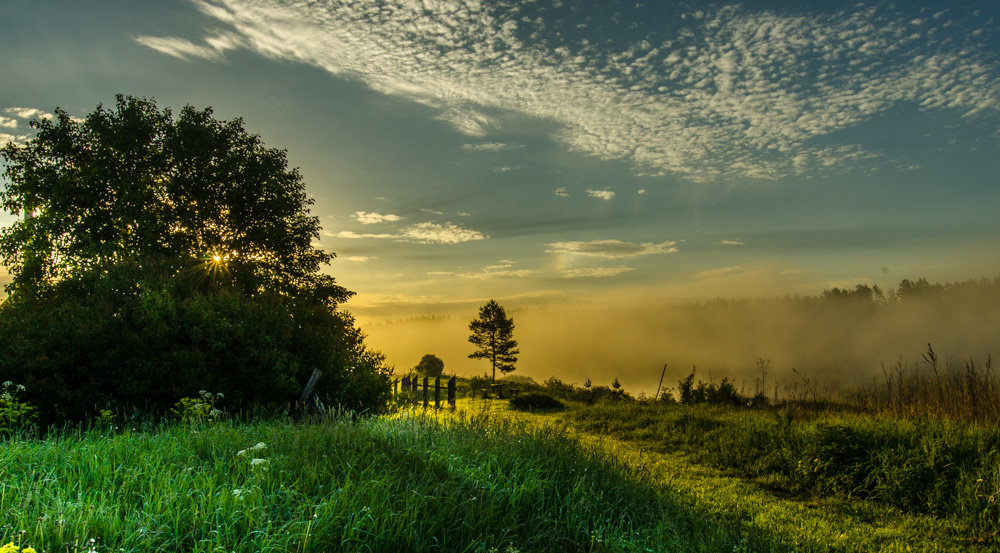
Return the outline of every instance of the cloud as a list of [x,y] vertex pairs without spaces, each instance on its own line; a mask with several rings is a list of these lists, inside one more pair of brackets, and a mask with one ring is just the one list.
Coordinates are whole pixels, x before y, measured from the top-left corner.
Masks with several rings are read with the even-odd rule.
[[488,142],[486,143],[473,144],[467,143],[462,146],[464,150],[479,151],[491,151],[514,150],[522,149],[525,145],[521,144],[510,144],[498,142]]
[[694,275],[694,280],[714,280],[723,278],[744,271],[743,267],[739,266],[733,266],[729,267],[726,267],[703,271]]
[[345,261],[360,262],[365,262],[371,260],[377,259],[377,257],[365,256],[346,256],[342,257],[338,257],[337,259]]
[[536,270],[522,269],[517,270],[488,267],[484,267],[481,271],[477,272],[463,273],[456,275],[464,279],[475,280],[486,280],[496,278],[525,278],[538,276],[540,272]]
[[0,148],[11,143],[19,145],[23,145],[30,139],[34,132],[33,128],[24,133],[16,133],[15,129],[23,126],[27,128],[27,121],[33,118],[42,119],[54,119],[54,114],[36,108],[20,107],[10,107],[2,109],[2,112],[12,117],[0,116],[0,129],[9,129],[9,132],[0,130]]
[[25,135],[14,135],[2,132],[0,132],[0,147],[3,147],[10,143],[22,145],[30,138]]
[[645,189],[640,189],[638,190],[637,191],[637,195],[645,195],[647,194],[647,190]]
[[569,197],[569,193],[567,191],[566,187],[559,187],[554,191],[554,195],[565,198],[565,197]]
[[242,39],[233,33],[217,32],[218,33],[205,37],[203,46],[186,39],[175,37],[157,37],[145,35],[133,36],[132,38],[135,42],[164,54],[186,61],[198,59],[210,61],[221,61],[226,51],[235,49],[244,45]]
[[585,268],[565,270],[560,273],[565,278],[604,278],[616,276],[620,274],[634,270],[632,267],[602,267],[598,268]]
[[439,115],[440,119],[450,124],[454,129],[463,134],[473,137],[481,138],[487,136],[490,131],[499,128],[499,121],[495,118],[486,115],[473,109],[449,109]]
[[[271,59],[310,64],[339,77],[359,80],[375,91],[427,105],[461,134],[484,139],[503,127],[503,114],[549,121],[558,126],[555,137],[571,149],[601,158],[626,161],[640,174],[675,174],[700,183],[733,176],[763,179],[843,171],[868,164],[880,153],[853,142],[840,132],[879,118],[897,109],[950,110],[970,119],[1000,115],[1000,63],[985,45],[988,37],[951,43],[939,39],[951,22],[948,15],[911,24],[915,14],[886,3],[861,4],[813,15],[724,6],[693,13],[666,33],[659,19],[635,20],[634,41],[618,36],[613,50],[606,47],[607,29],[593,23],[569,33],[558,33],[563,15],[541,5],[535,18],[524,17],[521,2],[438,1],[352,2],[323,3],[306,0],[195,0],[201,11],[232,29],[233,35],[213,31],[202,45],[180,38],[136,37],[137,42],[182,59],[218,60],[227,48],[242,46]],[[988,21],[973,21],[968,36],[989,25]]]
[[358,233],[351,231],[341,231],[334,233],[323,233],[325,236],[329,236],[337,238],[352,239],[364,239],[368,238],[381,239],[395,239],[400,238],[400,235],[385,233]]
[[610,190],[599,190],[589,189],[585,191],[589,196],[607,201],[609,201],[615,197],[616,193]]
[[4,108],[4,113],[6,113],[25,120],[34,118],[43,119],[54,119],[54,114],[36,108],[18,107]]
[[488,237],[478,231],[460,227],[451,223],[446,223],[443,225],[435,223],[419,223],[409,227],[404,232],[405,237],[421,242],[430,243],[453,244],[471,241],[485,240]]
[[325,236],[346,239],[389,239],[399,241],[403,241],[425,243],[454,244],[472,241],[485,240],[487,236],[478,231],[460,227],[449,222],[443,225],[435,223],[426,222],[409,226],[398,233],[357,233],[353,231],[341,231],[334,233],[324,233]]
[[720,245],[733,246],[740,246],[745,245],[743,241],[739,239],[734,240],[722,240],[716,243]]
[[677,241],[666,241],[658,244],[654,243],[635,243],[616,240],[598,240],[585,242],[580,241],[560,242],[546,244],[546,253],[567,254],[614,259],[619,258],[627,258],[648,255],[665,254],[674,253],[679,250],[675,247]]
[[402,218],[393,214],[383,214],[372,212],[357,211],[354,215],[355,219],[365,225],[379,223],[388,221],[391,222],[398,221]]

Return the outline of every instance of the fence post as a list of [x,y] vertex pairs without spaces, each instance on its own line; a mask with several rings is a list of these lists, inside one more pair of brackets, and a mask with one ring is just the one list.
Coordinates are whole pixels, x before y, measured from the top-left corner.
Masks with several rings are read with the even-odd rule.
[[392,395],[395,396],[398,392],[399,385],[399,381],[398,377],[393,379],[392,390]]
[[454,376],[450,378],[447,384],[447,399],[451,409],[455,409],[456,403],[456,377]]
[[441,405],[441,380],[439,375],[435,379],[435,388],[434,393],[435,409],[440,409]]
[[426,409],[429,405],[429,377],[425,376],[423,380],[423,405]]
[[410,388],[410,380],[409,376],[404,376],[401,381],[401,391],[404,393],[408,392]]
[[298,402],[299,410],[299,418],[303,417],[308,414],[309,406],[308,401],[319,379],[324,372],[319,369],[314,369],[301,394]]

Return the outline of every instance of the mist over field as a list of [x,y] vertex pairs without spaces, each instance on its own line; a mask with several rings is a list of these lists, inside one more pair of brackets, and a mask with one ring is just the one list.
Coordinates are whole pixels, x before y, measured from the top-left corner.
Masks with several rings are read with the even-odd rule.
[[[698,378],[706,380],[728,377],[750,392],[761,375],[757,359],[770,361],[766,384],[770,395],[776,383],[781,393],[801,392],[807,378],[819,394],[865,386],[882,377],[882,364],[891,367],[901,360],[912,369],[931,343],[942,361],[960,367],[971,355],[979,365],[998,350],[1000,315],[1000,285],[994,280],[949,285],[939,293],[882,302],[823,297],[721,300],[683,303],[661,299],[645,301],[641,298],[604,296],[584,303],[507,301],[521,353],[515,374],[542,381],[551,376],[579,385],[589,378],[596,384],[608,384],[617,377],[628,392],[654,394],[664,362],[668,365],[663,386],[673,386],[696,365]],[[423,354],[432,353],[444,360],[445,372],[468,376],[487,372],[488,363],[469,359],[468,327],[477,305],[438,307],[434,315],[380,321],[359,314],[359,320],[373,347],[385,353],[400,375],[415,365]]]

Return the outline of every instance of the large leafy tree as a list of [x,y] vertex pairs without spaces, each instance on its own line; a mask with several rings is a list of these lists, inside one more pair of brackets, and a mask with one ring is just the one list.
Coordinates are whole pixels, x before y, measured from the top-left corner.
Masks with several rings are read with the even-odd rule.
[[318,218],[308,213],[309,200],[298,170],[288,169],[285,151],[264,146],[259,137],[246,132],[242,120],[220,121],[213,118],[211,110],[185,106],[175,119],[170,109],[159,110],[152,100],[119,95],[114,109],[100,106],[80,122],[57,108],[55,120],[32,121],[38,135],[24,147],[9,143],[0,153],[5,161],[6,186],[0,194],[0,207],[21,218],[0,233],[0,255],[14,278],[7,288],[11,294],[43,292],[58,282],[92,271],[102,272],[131,259],[164,266],[165,271],[178,271],[200,264],[214,265],[219,274],[249,295],[265,290],[296,297],[309,296],[332,307],[350,295],[320,270],[333,256],[311,244],[321,229]]
[[504,308],[492,299],[480,308],[478,318],[470,322],[469,326],[471,333],[469,340],[477,349],[467,357],[475,359],[487,359],[491,362],[492,372],[492,379],[495,383],[497,370],[506,373],[514,371],[519,352],[517,341],[513,339],[514,324],[512,318],[507,316]]
[[266,147],[258,136],[247,133],[241,120],[218,121],[209,109],[182,108],[178,116],[146,99],[118,96],[114,108],[100,106],[81,121],[58,109],[54,120],[33,121],[38,135],[24,146],[9,144],[0,151],[5,166],[0,205],[18,219],[0,232],[0,257],[13,278],[0,308],[0,378],[23,383],[52,420],[85,417],[97,408],[117,403],[161,410],[202,388],[223,393],[239,404],[288,404],[315,367],[325,371],[318,390],[331,400],[356,408],[377,408],[386,401],[388,378],[381,355],[367,350],[351,316],[335,308],[352,294],[320,270],[334,255],[312,245],[320,230],[299,171],[288,168],[285,151]]

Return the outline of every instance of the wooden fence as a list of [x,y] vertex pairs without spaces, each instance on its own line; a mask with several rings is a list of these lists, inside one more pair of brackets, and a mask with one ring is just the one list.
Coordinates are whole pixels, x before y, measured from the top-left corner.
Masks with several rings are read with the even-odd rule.
[[[422,380],[422,391],[420,378],[416,376],[405,376],[401,379],[393,379],[393,395],[404,394],[411,396],[413,402],[418,404],[422,401],[424,409],[430,406],[431,384],[429,377],[425,376]],[[441,409],[441,395],[442,387],[446,389],[448,406],[454,410],[456,403],[456,385],[457,379],[453,375],[443,387],[441,377],[436,377],[433,382],[433,400],[435,409]]]

